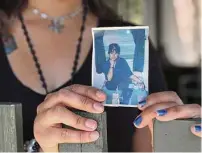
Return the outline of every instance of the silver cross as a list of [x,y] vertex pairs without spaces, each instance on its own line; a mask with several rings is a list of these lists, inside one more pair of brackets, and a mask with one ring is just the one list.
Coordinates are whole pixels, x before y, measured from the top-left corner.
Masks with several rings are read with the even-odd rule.
[[64,28],[64,23],[63,19],[54,19],[56,20],[51,20],[51,24],[49,26],[49,30],[50,28],[53,32],[57,33],[61,33]]

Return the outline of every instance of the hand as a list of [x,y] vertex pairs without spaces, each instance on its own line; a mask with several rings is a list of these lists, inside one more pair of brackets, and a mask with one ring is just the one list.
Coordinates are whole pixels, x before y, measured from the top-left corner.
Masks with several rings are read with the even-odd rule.
[[112,60],[111,58],[110,63],[110,67],[114,67],[115,65],[115,60]]
[[[73,85],[56,92],[48,95],[42,103],[38,106],[37,111],[37,115],[34,124],[34,132],[35,138],[41,147],[43,151],[47,151],[47,152],[51,151],[58,152],[58,143],[86,143],[95,141],[99,138],[99,134],[96,130],[97,126],[97,122],[93,120],[82,117],[70,111],[70,108],[86,111],[92,113],[101,113],[104,111],[104,107],[102,103],[106,97],[104,93],[99,90],[92,87],[85,86],[79,85]],[[62,128],[62,124],[64,124],[79,130],[76,130]]]
[[144,83],[142,78],[135,75],[133,75],[130,77],[133,83],[142,83],[143,84]]
[[[173,92],[159,92],[161,93],[156,93],[152,94],[148,97],[147,101],[139,103],[138,108],[143,112],[135,119],[134,124],[137,128],[142,128],[146,126],[152,127],[152,120],[155,118],[160,121],[169,121],[177,119],[196,118],[201,118],[201,106],[197,104],[186,104],[185,106],[177,94]],[[198,136],[201,136],[201,125],[193,125],[190,129],[193,133],[194,134]]]

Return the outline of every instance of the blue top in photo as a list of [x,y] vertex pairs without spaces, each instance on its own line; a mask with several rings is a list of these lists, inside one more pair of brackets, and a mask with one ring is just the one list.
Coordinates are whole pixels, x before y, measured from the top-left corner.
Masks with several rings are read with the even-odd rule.
[[[128,64],[124,58],[119,57],[116,61],[116,65],[115,65],[113,73],[113,77],[111,81],[107,81],[105,85],[108,90],[116,90],[117,88],[120,84],[121,83],[127,82],[126,80],[130,79],[128,78],[134,73],[132,73]],[[110,62],[108,59],[103,65],[103,72],[105,75],[106,80],[108,80],[107,77],[110,67]]]

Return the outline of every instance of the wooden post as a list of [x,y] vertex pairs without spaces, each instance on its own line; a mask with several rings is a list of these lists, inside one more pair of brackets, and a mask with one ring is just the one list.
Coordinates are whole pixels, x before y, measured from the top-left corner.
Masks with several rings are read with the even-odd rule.
[[23,152],[23,142],[22,115],[22,108],[21,104],[5,103],[0,103],[0,152]]
[[[82,144],[60,144],[59,147],[60,152],[94,152],[106,152],[108,151],[107,142],[107,130],[106,117],[106,113],[100,114],[94,114],[83,112],[75,112],[75,113],[84,117],[96,120],[98,123],[98,129],[97,129],[100,135],[100,138],[96,141],[92,143]],[[67,128],[66,126],[65,128]]]

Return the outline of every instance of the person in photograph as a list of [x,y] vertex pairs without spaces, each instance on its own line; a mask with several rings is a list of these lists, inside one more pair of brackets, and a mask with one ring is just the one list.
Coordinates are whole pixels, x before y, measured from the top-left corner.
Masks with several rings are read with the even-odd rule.
[[128,103],[133,90],[131,89],[129,89],[129,84],[132,83],[132,79],[133,81],[137,81],[136,77],[133,74],[127,62],[124,58],[120,57],[120,52],[121,50],[119,45],[115,43],[113,43],[109,45],[108,53],[109,57],[109,58],[103,65],[103,72],[105,75],[105,79],[106,79],[103,90],[106,92],[107,96],[106,104],[112,104],[113,96],[113,94],[118,95],[121,97],[122,95],[122,99],[120,98],[119,98],[120,102],[120,104],[124,104],[127,105]]

